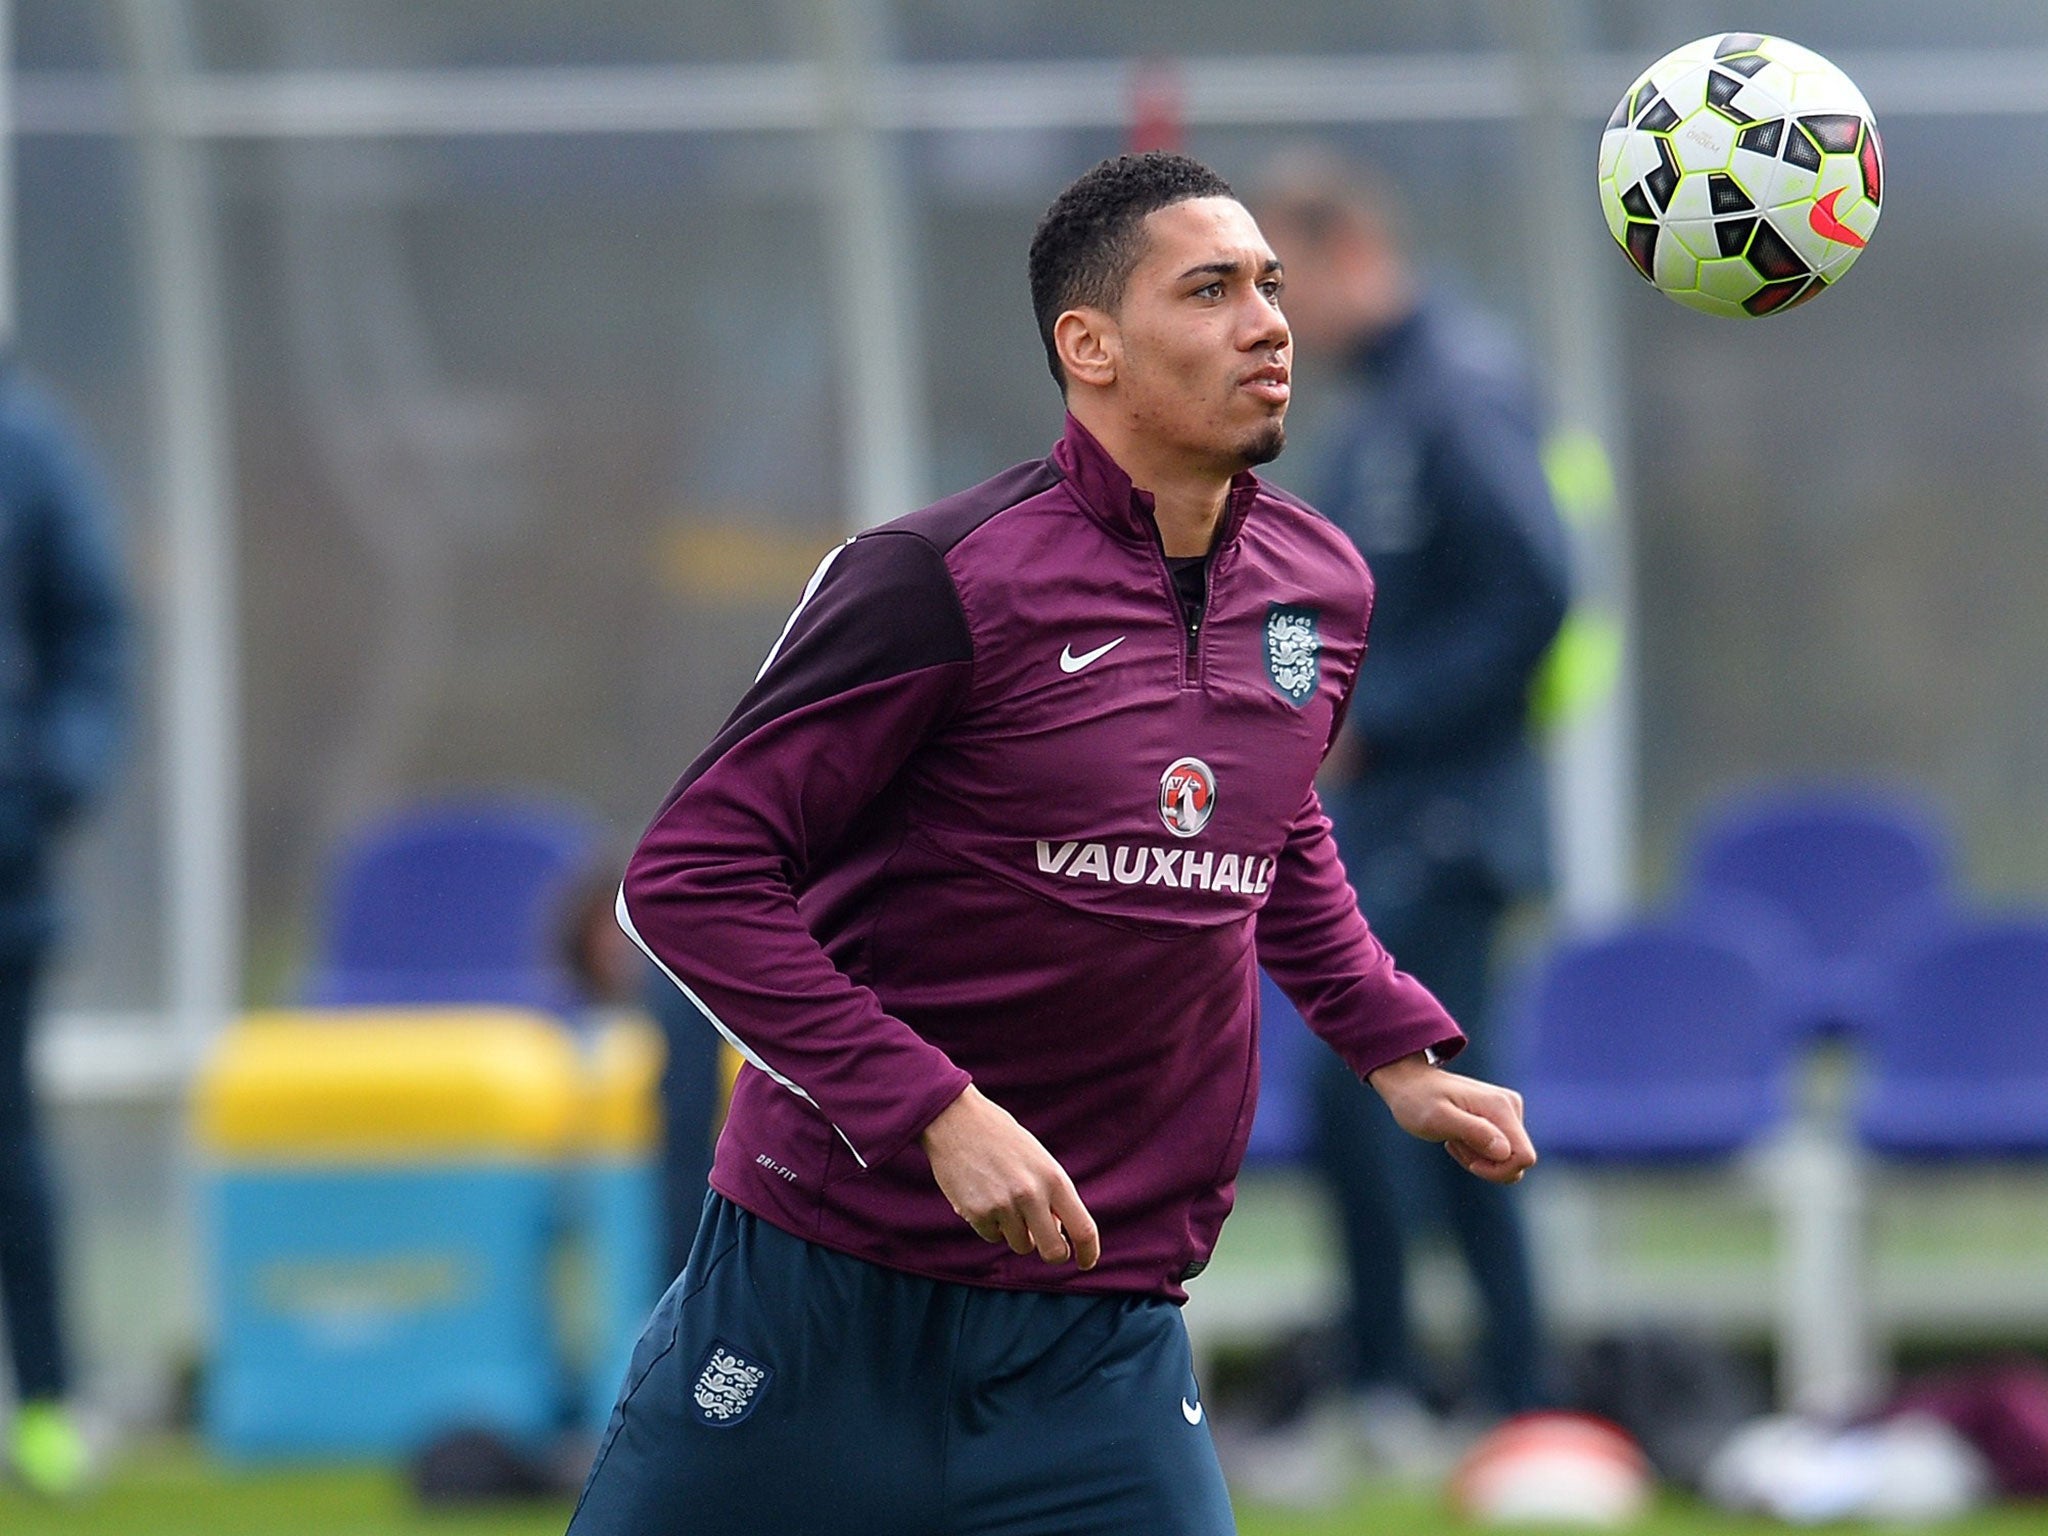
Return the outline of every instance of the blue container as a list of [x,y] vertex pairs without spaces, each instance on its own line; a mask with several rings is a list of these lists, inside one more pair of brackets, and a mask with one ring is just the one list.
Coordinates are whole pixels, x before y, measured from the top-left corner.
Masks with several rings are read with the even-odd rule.
[[614,1022],[594,1038],[586,1058],[586,1104],[582,1122],[584,1163],[579,1176],[579,1227],[588,1261],[591,1324],[584,1413],[590,1427],[601,1431],[608,1420],[641,1332],[669,1277],[661,1274],[664,1213],[659,1181],[659,1081],[665,1048],[658,1032],[642,1018]]
[[391,1455],[412,1452],[445,1430],[475,1426],[536,1442],[559,1426],[563,1375],[553,1318],[552,1276],[566,1158],[582,1101],[577,1055],[559,1026],[541,1015],[434,1010],[416,1014],[264,1015],[227,1031],[199,1083],[196,1135],[208,1164],[206,1207],[212,1241],[210,1287],[215,1343],[202,1401],[206,1434],[216,1450],[237,1457]]
[[585,1413],[589,1428],[600,1431],[608,1421],[639,1338],[663,1287],[658,1265],[666,1246],[659,1241],[663,1216],[656,1170],[650,1162],[594,1162],[582,1172],[580,1211],[583,1236],[589,1250],[593,1328],[592,1357],[586,1379]]
[[461,1166],[418,1170],[341,1168],[221,1172],[210,1191],[218,1346],[206,1380],[205,1421],[210,1441],[223,1452],[241,1456],[409,1453],[450,1427],[482,1426],[536,1441],[554,1428],[559,1384],[546,1279],[556,1228],[557,1177],[547,1168]]

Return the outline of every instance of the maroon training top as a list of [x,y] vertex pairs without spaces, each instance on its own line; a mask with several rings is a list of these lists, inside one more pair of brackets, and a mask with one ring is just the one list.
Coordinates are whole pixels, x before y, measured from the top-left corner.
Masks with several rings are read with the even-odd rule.
[[[1361,919],[1312,785],[1361,663],[1372,587],[1365,565],[1340,530],[1249,473],[1236,479],[1209,567],[1207,612],[1192,643],[1145,495],[1072,417],[1053,454],[843,544],[823,562],[748,694],[672,793],[632,857],[619,898],[620,921],[745,1056],[711,1181],[737,1203],[798,1236],[903,1271],[982,1286],[1184,1296],[1181,1283],[1206,1261],[1229,1205],[1256,1104],[1257,966],[1261,964],[1358,1075],[1427,1046],[1449,1056],[1464,1039],[1435,998],[1395,966]],[[1102,1231],[1102,1262],[1087,1274],[980,1240],[937,1189],[917,1136],[971,1081],[1033,1132],[1069,1172]]]

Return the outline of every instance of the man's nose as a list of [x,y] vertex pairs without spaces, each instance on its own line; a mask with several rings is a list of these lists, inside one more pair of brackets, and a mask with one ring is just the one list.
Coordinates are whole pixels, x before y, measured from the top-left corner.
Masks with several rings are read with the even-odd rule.
[[1263,348],[1279,348],[1287,346],[1291,339],[1290,328],[1278,301],[1261,293],[1255,296],[1247,323],[1248,333],[1244,344],[1248,350]]

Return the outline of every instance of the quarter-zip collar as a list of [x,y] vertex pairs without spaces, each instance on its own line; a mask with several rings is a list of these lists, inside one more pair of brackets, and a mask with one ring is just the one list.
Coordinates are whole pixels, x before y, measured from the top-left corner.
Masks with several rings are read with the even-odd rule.
[[[1116,537],[1131,542],[1156,545],[1159,539],[1152,493],[1135,488],[1129,476],[1092,434],[1070,413],[1066,416],[1064,434],[1051,453],[1051,462],[1071,488],[1084,510]],[[1233,476],[1212,553],[1234,542],[1262,486],[1257,476],[1248,470]]]

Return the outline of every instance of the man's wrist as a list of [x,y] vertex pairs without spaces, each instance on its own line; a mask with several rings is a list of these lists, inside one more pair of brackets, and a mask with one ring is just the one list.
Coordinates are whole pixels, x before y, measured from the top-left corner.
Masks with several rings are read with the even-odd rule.
[[1388,1074],[1390,1079],[1436,1069],[1440,1065],[1441,1057],[1433,1045],[1396,1058],[1372,1070],[1366,1077],[1367,1083],[1377,1089],[1382,1089],[1382,1074]]

